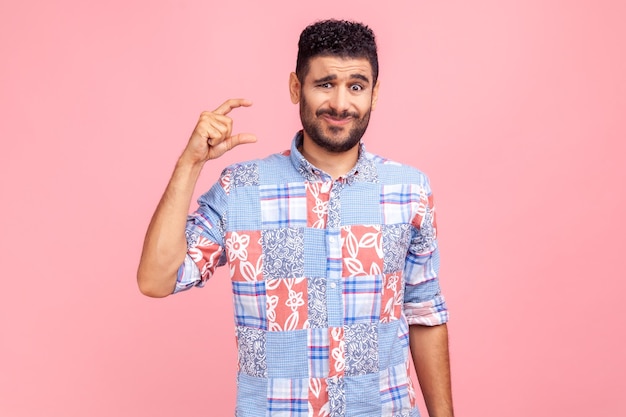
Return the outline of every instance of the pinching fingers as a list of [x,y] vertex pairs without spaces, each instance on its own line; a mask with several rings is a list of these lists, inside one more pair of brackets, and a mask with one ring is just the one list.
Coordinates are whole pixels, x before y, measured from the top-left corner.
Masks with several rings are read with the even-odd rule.
[[241,98],[235,99],[228,99],[217,108],[214,111],[215,114],[223,115],[227,114],[234,109],[240,107],[248,107],[252,105],[252,102],[249,100]]

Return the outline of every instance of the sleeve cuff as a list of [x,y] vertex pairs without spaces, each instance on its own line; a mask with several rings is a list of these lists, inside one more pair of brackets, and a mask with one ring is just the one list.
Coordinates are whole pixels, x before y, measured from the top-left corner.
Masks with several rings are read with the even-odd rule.
[[197,265],[193,260],[189,254],[187,254],[183,263],[178,270],[176,284],[174,289],[173,294],[189,289],[195,286],[201,287],[204,286],[204,281],[202,281],[200,271]]
[[433,299],[428,301],[416,303],[409,302],[404,304],[404,313],[409,325],[417,325],[434,326],[447,323],[449,317],[447,307],[443,296],[438,296]]

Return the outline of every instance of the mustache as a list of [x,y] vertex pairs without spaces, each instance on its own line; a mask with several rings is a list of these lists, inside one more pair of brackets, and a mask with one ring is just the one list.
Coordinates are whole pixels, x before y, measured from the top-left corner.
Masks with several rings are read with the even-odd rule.
[[325,114],[330,116],[334,118],[338,118],[342,119],[350,117],[357,119],[360,117],[358,113],[354,112],[350,112],[346,110],[340,113],[333,109],[320,109],[316,111],[316,115],[317,117],[321,116]]

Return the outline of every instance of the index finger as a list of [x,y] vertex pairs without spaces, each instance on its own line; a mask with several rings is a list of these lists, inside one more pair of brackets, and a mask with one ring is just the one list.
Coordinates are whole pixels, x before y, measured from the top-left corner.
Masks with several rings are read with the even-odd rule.
[[230,99],[226,101],[217,108],[214,113],[222,115],[226,115],[232,110],[239,107],[247,107],[252,105],[252,102],[249,100],[241,98],[236,99]]

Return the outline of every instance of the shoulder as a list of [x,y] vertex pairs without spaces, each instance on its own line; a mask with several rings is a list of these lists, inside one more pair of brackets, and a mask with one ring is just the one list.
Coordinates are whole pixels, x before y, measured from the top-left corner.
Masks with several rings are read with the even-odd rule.
[[412,184],[429,188],[429,178],[423,171],[413,166],[395,161],[379,155],[369,152],[365,152],[364,156],[366,160],[374,166],[377,172],[379,180],[383,185],[388,184]]
[[289,154],[289,150],[277,153],[271,154],[265,157],[234,163],[225,167],[220,176],[220,182],[223,185],[227,184],[230,186],[250,186],[259,185],[265,178],[273,176],[279,173],[287,171],[291,165]]

